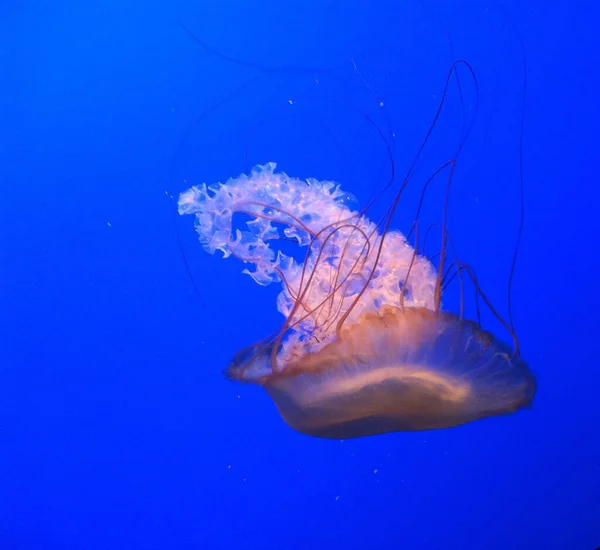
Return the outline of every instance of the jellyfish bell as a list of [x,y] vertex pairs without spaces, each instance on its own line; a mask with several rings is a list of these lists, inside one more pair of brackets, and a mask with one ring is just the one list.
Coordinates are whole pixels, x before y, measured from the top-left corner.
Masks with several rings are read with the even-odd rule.
[[[275,163],[266,164],[223,184],[194,186],[180,195],[179,213],[194,215],[199,240],[208,252],[222,251],[224,257],[233,256],[255,267],[243,271],[261,285],[282,283],[276,306],[286,319],[278,334],[236,354],[226,374],[232,379],[264,386],[287,424],[302,433],[325,438],[350,438],[392,432],[447,428],[494,415],[508,414],[530,404],[535,392],[535,378],[518,353],[473,322],[440,309],[440,275],[428,259],[418,254],[399,231],[381,230],[363,212],[352,211],[347,196],[335,182],[296,179],[276,170]],[[294,240],[308,251],[302,263],[271,246],[282,238]],[[250,217],[245,230],[233,230],[233,215],[240,212]]]
[[303,356],[280,371],[273,371],[270,366],[271,348],[251,358],[251,363],[233,362],[228,371],[230,378],[260,384],[267,390],[287,424],[304,434],[326,438],[343,439],[391,432],[424,430],[456,426],[485,417],[513,412],[530,403],[535,389],[535,381],[526,364],[519,358],[512,359],[511,349],[475,324],[450,313],[437,314],[426,308],[400,308],[385,305],[378,313],[364,313],[356,324],[344,329],[340,338],[316,353]]

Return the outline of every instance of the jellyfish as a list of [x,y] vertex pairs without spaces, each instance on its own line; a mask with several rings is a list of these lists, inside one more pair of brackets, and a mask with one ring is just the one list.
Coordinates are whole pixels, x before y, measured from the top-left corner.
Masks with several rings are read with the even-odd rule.
[[[383,231],[361,211],[355,211],[340,185],[330,181],[301,180],[276,170],[276,163],[268,163],[221,184],[195,186],[179,195],[179,214],[193,214],[200,242],[208,253],[222,252],[224,257],[235,257],[249,266],[242,271],[260,285],[281,284],[276,306],[286,319],[277,333],[237,353],[225,373],[231,379],[264,387],[286,423],[301,433],[322,438],[343,439],[393,432],[428,430],[453,427],[482,418],[514,412],[530,404],[536,389],[535,377],[519,354],[470,319],[442,309],[439,270],[425,257],[418,254],[402,233],[385,227]],[[301,261],[274,248],[281,238],[307,250]],[[243,230],[234,228],[234,214],[244,214],[248,219]]]

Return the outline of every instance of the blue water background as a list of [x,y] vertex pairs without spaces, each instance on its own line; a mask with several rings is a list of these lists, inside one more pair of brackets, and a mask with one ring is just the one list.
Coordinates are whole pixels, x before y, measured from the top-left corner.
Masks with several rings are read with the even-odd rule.
[[[308,548],[457,549],[588,549],[600,544],[599,331],[598,128],[598,8],[591,2],[505,2],[506,10],[481,0],[454,2],[271,2],[3,1],[0,15],[0,549],[304,549]],[[452,235],[462,259],[473,264],[490,300],[506,315],[506,288],[519,220],[519,142],[523,89],[523,54],[516,28],[523,39],[527,65],[524,147],[525,227],[513,292],[515,322],[524,355],[538,376],[539,390],[532,409],[450,430],[384,436],[341,442],[307,438],[285,426],[264,391],[227,382],[221,373],[236,350],[274,331],[282,320],[275,308],[276,287],[257,287],[236,261],[206,254],[197,243],[191,218],[174,218],[170,198],[195,183],[222,181],[260,163],[275,161],[292,176],[337,180],[364,205],[390,174],[386,147],[369,118],[393,144],[397,175],[404,175],[434,115],[453,57],[470,61],[479,81],[479,112],[455,175],[450,213]],[[476,95],[472,80],[462,68],[462,100],[455,85],[393,226],[408,230],[423,179],[456,150],[463,123],[474,114]],[[435,180],[423,214],[429,223],[440,219],[443,181]],[[179,23],[224,55],[276,70],[258,69],[229,61],[202,48]],[[178,234],[201,297],[194,292],[177,244]],[[505,339],[511,339],[486,311],[483,322]],[[456,291],[449,292],[446,307],[457,307]]]

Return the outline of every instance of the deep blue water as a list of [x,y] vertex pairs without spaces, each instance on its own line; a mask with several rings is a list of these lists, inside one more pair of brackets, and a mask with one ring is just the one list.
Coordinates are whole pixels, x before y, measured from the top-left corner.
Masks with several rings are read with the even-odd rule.
[[[0,11],[0,549],[304,549],[308,548],[457,549],[588,549],[600,545],[600,482],[598,318],[599,231],[598,227],[599,13],[593,2],[530,3],[444,2],[273,2],[3,1]],[[519,142],[524,90],[523,170],[525,190],[525,228],[513,286],[514,318],[523,353],[538,377],[539,388],[533,409],[448,430],[382,436],[341,442],[308,438],[287,428],[263,390],[225,381],[222,372],[235,352],[276,330],[282,320],[275,308],[276,287],[257,287],[236,261],[206,254],[197,242],[191,219],[174,217],[170,198],[195,183],[223,181],[259,163],[274,161],[292,176],[337,180],[364,205],[390,174],[386,145],[392,143],[398,179],[406,172],[435,113],[453,59],[465,59],[473,66],[479,86],[479,109],[453,179],[450,211],[452,236],[461,258],[473,264],[490,300],[506,315],[507,281],[519,223]],[[392,225],[408,231],[424,179],[457,149],[464,121],[473,119],[477,94],[472,77],[460,71],[461,95],[454,81],[441,118]],[[444,184],[435,182],[422,215],[430,222],[440,219]],[[194,292],[178,247],[178,236],[201,297]],[[222,55],[205,50],[182,28],[181,23]],[[509,340],[487,311],[483,323]],[[449,293],[447,307],[456,308],[456,294]]]

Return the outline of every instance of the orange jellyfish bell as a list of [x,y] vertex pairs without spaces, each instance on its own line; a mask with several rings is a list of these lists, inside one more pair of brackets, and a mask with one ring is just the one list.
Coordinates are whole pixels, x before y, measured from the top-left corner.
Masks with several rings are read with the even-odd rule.
[[[345,201],[346,196],[334,182],[301,181],[276,172],[274,162],[220,185],[194,187],[180,195],[179,212],[196,214],[196,229],[207,252],[222,251],[225,256],[233,255],[255,266],[255,271],[243,270],[262,285],[280,281],[283,287],[276,304],[287,320],[278,335],[238,353],[227,371],[229,378],[264,386],[286,423],[300,432],[319,437],[342,439],[399,431],[410,431],[452,427],[485,417],[513,412],[530,404],[536,389],[534,376],[520,356],[476,324],[436,307],[437,273],[428,259],[418,256],[400,232],[379,233],[377,226],[361,213],[351,211]],[[276,224],[285,225],[284,236],[309,248],[303,264],[269,247],[281,236]],[[239,211],[254,218],[247,222],[247,231],[232,231],[232,216]]]
[[[534,377],[522,360],[511,358],[511,350],[475,324],[448,313],[437,314],[426,308],[398,308],[385,305],[379,313],[365,314],[356,325],[343,329],[340,339],[317,353],[303,356],[280,372],[267,372],[255,379],[244,363],[231,365],[228,374],[233,378],[260,383],[268,391],[285,421],[292,427],[305,434],[329,438],[344,439],[396,431],[410,431],[452,427],[488,416],[513,412],[530,402],[535,391]],[[270,362],[270,353],[264,353],[254,359],[258,364]]]

